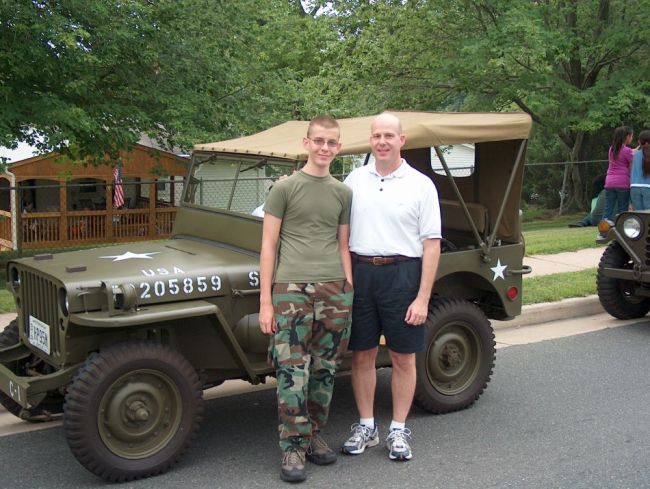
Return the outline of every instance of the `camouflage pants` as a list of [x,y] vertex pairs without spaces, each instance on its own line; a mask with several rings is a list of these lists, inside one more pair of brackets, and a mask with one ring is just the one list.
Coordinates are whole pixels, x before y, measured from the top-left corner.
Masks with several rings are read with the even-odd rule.
[[345,281],[319,283],[276,283],[273,289],[273,302],[277,328],[270,347],[270,361],[276,367],[280,445],[283,451],[293,445],[308,446],[312,433],[321,430],[327,421],[334,383],[334,374],[340,357],[347,349],[350,333],[351,308],[353,299],[353,290]]

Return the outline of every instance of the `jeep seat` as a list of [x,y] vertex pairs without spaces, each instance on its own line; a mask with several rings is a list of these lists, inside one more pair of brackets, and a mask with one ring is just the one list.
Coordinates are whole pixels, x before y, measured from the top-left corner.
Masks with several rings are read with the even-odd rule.
[[[443,227],[446,230],[471,232],[471,226],[467,219],[460,203],[456,201],[444,199],[440,199],[440,205]],[[470,215],[477,228],[480,235],[484,238],[489,232],[489,223],[488,210],[483,204],[468,202],[466,204]]]

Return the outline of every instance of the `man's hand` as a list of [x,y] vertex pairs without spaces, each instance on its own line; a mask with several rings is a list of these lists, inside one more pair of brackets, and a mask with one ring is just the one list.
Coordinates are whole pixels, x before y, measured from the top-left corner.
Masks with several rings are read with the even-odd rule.
[[263,334],[268,335],[273,335],[276,331],[276,325],[273,306],[270,303],[265,305],[260,305],[259,320],[260,328]]
[[411,303],[407,310],[405,318],[405,322],[410,325],[415,326],[419,326],[423,324],[426,320],[428,313],[428,300],[417,296],[415,300]]

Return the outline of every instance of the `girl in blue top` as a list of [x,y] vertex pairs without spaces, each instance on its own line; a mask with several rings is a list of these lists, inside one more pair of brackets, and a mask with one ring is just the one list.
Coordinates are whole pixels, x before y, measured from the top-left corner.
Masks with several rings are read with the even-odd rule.
[[644,130],[639,135],[639,146],[633,157],[631,175],[630,195],[634,209],[639,210],[650,209],[650,130]]

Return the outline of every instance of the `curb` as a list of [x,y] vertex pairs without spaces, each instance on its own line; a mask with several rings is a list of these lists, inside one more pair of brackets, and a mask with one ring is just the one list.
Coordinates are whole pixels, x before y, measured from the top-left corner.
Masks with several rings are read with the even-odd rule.
[[539,325],[549,322],[593,315],[600,314],[605,312],[601,305],[597,295],[591,295],[586,297],[565,299],[557,302],[528,305],[523,307],[521,315],[509,321],[492,321],[492,325],[494,330],[512,328],[518,328],[526,326]]

